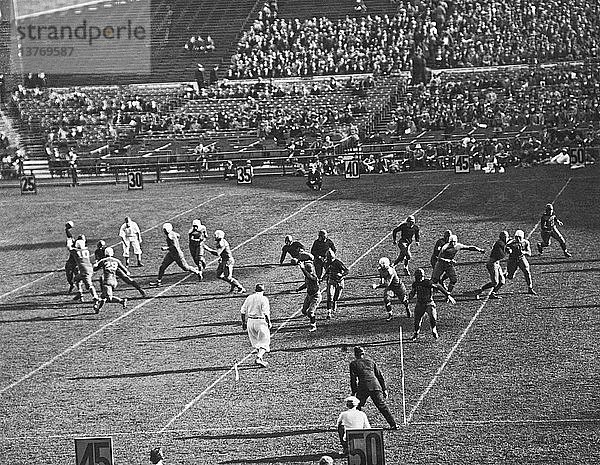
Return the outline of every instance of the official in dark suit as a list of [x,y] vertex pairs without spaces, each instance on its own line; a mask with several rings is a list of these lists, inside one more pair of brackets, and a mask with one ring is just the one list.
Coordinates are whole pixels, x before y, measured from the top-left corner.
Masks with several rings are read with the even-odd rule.
[[365,350],[361,347],[357,345],[354,349],[355,360],[350,363],[350,381],[352,394],[358,398],[360,402],[357,408],[360,410],[365,404],[369,396],[377,408],[385,418],[392,429],[397,429],[397,424],[386,403],[387,395],[387,391],[385,381],[383,376],[376,364],[371,358],[365,356]]

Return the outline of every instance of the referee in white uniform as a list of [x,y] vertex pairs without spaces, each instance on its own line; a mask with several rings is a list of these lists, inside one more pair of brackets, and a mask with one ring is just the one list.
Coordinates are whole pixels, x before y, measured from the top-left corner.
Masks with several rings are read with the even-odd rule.
[[272,326],[270,319],[270,307],[269,300],[264,295],[265,288],[263,284],[256,284],[255,293],[248,296],[245,300],[241,308],[241,317],[243,330],[247,330],[251,344],[258,352],[255,363],[263,367],[267,367],[268,363],[263,359],[264,354],[270,351],[270,329]]

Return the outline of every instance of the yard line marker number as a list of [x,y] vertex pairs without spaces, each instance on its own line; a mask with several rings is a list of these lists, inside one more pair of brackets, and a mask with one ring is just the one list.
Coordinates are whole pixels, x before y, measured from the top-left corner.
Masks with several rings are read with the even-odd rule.
[[[171,425],[182,416],[213,389],[218,384],[230,374],[235,372],[236,367],[246,361],[254,352],[253,349],[241,359],[235,362],[226,372],[222,374],[200,393],[185,405],[182,410],[175,415],[161,428],[160,433],[166,432]],[[364,253],[347,268],[352,269],[356,264],[369,254],[389,237],[393,233],[390,231],[387,235]],[[449,188],[451,184],[448,184],[428,201],[419,208],[413,212],[413,215],[418,213],[434,201]],[[280,325],[272,334],[272,338],[300,313],[300,310],[297,310]],[[282,221],[267,229],[271,229],[284,221]],[[240,246],[248,242],[241,243]]]
[[[417,402],[410,411],[406,422],[410,424],[415,413],[421,405],[424,399],[429,393],[448,364],[453,355],[479,316],[489,299],[489,295],[488,293],[477,311],[473,316],[466,327],[463,331],[438,369],[430,382],[418,399]],[[572,179],[570,177],[556,195],[552,203],[556,202],[556,201],[566,188]],[[536,223],[535,227],[531,230],[527,236],[528,240],[537,228],[539,223]]]

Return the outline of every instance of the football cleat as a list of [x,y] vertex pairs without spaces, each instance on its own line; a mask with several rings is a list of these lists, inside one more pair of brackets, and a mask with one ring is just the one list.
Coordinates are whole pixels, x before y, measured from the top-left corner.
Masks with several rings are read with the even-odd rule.
[[314,332],[318,329],[317,328],[316,324],[311,324],[309,328],[309,332]]
[[502,298],[497,294],[495,292],[491,292],[489,296],[489,299],[493,299],[498,300]]
[[126,309],[127,308],[128,300],[127,298],[123,298],[122,301],[122,305],[123,309]]
[[419,337],[418,333],[415,333],[409,340],[409,341],[414,342],[416,342],[417,341]]
[[387,315],[386,321],[391,321],[393,317],[393,313],[392,312],[388,312],[388,317]]
[[435,340],[439,339],[439,335],[436,328],[432,329],[432,334]]
[[240,287],[239,289],[238,287],[236,292],[239,293],[245,293],[246,291],[247,290],[243,287]]
[[269,364],[261,358],[259,357],[260,358],[256,358],[255,363],[256,364],[266,368]]
[[532,288],[529,288],[528,293],[528,294],[533,295],[538,295],[536,291]]
[[83,300],[82,295],[78,293],[79,294],[76,294],[72,300],[78,302],[82,302]]
[[541,243],[539,242],[538,241],[537,246],[538,254],[541,255],[542,255],[543,251],[543,248]]
[[155,287],[160,287],[162,283],[161,280],[158,280],[154,282],[150,282],[150,286]]
[[144,290],[142,289],[140,289],[139,292],[142,298],[146,298],[146,294]]
[[98,314],[106,302],[106,300],[104,299],[100,299],[95,302],[94,307],[95,313]]
[[572,254],[566,250],[564,252],[564,256],[568,258],[572,257]]

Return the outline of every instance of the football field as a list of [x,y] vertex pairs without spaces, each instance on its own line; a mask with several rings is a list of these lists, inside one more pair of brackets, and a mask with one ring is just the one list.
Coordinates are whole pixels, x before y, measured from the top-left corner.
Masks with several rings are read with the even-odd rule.
[[[167,464],[313,464],[325,453],[345,464],[334,425],[350,390],[348,368],[354,345],[361,344],[382,369],[390,389],[389,405],[401,429],[384,432],[387,464],[485,464],[600,463],[600,349],[597,336],[600,325],[600,213],[600,172],[598,168],[538,167],[494,175],[439,172],[363,176],[358,181],[326,176],[322,192],[308,191],[302,178],[258,177],[250,187],[220,180],[185,183],[146,184],[141,191],[127,191],[125,185],[85,186],[74,188],[40,186],[38,196],[26,196],[3,188],[0,200],[0,341],[0,464],[75,464],[73,438],[112,436],[116,464],[146,464],[150,448],[163,445]],[[438,297],[439,341],[432,338],[426,321],[419,342],[404,342],[406,417],[404,422],[401,385],[400,334],[409,339],[414,327],[395,300],[393,321],[386,321],[381,289],[371,290],[380,256],[397,257],[390,231],[412,213],[421,229],[420,246],[413,246],[411,269],[422,267],[430,274],[429,258],[435,242],[447,228],[457,234],[460,242],[486,248],[486,254],[459,252],[455,306]],[[266,369],[256,366],[248,338],[240,326],[240,307],[247,294],[228,294],[229,286],[215,277],[216,261],[210,254],[204,282],[172,265],[159,288],[150,288],[164,255],[161,225],[168,220],[182,236],[182,246],[190,263],[186,235],[193,219],[199,218],[207,226],[210,243],[215,229],[224,229],[236,260],[234,275],[250,291],[263,282],[273,311],[272,352],[264,358],[271,364]],[[72,219],[77,234],[85,234],[92,251],[100,238],[117,245],[119,227],[128,215],[143,229],[144,268],[130,267],[133,276],[148,292],[142,299],[135,289],[120,283],[115,295],[130,298],[128,308],[109,303],[96,315],[87,294],[81,304],[66,293],[64,223]],[[308,333],[308,321],[299,314],[305,294],[294,292],[304,278],[296,266],[278,266],[284,235],[290,234],[309,248],[320,229],[326,229],[350,271],[337,313],[327,321],[324,301],[317,312],[317,332]],[[476,300],[477,291],[489,278],[484,264],[500,231],[522,229],[535,250],[530,260],[536,296],[530,296],[521,271],[501,291],[502,300]],[[547,202],[553,202],[573,257],[565,258],[555,242],[538,257],[539,220]],[[373,427],[388,426],[370,400],[365,409]],[[408,288],[413,278],[403,277]]]

